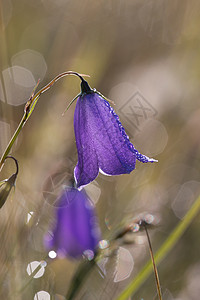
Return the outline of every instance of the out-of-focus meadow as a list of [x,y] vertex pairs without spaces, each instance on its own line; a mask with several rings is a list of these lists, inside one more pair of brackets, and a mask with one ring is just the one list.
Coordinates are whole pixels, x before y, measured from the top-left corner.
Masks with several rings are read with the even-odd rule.
[[[121,221],[146,213],[152,214],[157,224],[154,229],[149,230],[154,251],[158,249],[174,228],[187,212],[200,192],[199,134],[200,124],[200,2],[196,0],[157,1],[153,0],[103,0],[99,1],[41,0],[1,0],[0,49],[0,155],[4,151],[23,114],[24,106],[39,78],[39,88],[43,86],[59,73],[70,70],[90,75],[89,83],[107,97],[115,102],[114,108],[134,145],[141,152],[160,161],[156,164],[142,164],[137,162],[135,171],[128,175],[109,177],[100,174],[86,189],[96,207],[104,240],[117,228]],[[73,126],[74,105],[61,117],[68,103],[80,92],[80,80],[69,76],[62,79],[41,97],[31,117],[20,134],[12,150],[19,163],[19,173],[15,189],[0,211],[0,299],[35,299],[63,299],[79,261],[64,259],[49,259],[36,278],[28,282],[31,269],[35,266],[31,262],[44,260],[48,254],[43,245],[43,237],[53,219],[53,203],[58,192],[71,176],[77,161],[76,147]],[[199,281],[200,275],[200,224],[199,217],[196,217],[181,239],[158,267],[164,300],[198,300],[200,291]],[[91,273],[76,299],[115,299],[149,259],[149,253],[145,233],[135,233],[133,243],[122,241],[113,257],[107,257],[100,263],[101,273],[96,269]],[[153,273],[131,299],[156,299],[156,288]],[[14,170],[13,162],[7,161],[0,175],[1,180],[9,177]]]

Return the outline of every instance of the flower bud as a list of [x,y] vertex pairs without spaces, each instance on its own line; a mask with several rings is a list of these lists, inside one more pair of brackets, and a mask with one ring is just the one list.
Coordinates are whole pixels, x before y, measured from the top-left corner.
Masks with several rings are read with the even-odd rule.
[[92,204],[84,191],[80,191],[75,188],[66,188],[58,199],[57,203],[56,212],[56,223],[52,230],[45,237],[44,243],[46,247],[49,251],[53,250],[57,252],[58,256],[68,256],[74,258],[79,258],[83,255],[88,256],[89,260],[93,258],[99,241],[100,241],[100,232],[96,215]]

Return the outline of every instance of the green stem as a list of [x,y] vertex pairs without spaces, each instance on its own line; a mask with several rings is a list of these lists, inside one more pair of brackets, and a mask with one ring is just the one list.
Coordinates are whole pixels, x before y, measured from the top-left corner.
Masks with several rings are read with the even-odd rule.
[[59,80],[59,79],[68,75],[73,75],[77,76],[82,80],[83,80],[82,76],[87,76],[89,75],[81,74],[71,71],[66,71],[68,72],[64,72],[58,75],[52,80],[44,87],[40,90],[34,95],[35,90],[37,87],[39,83],[39,81],[34,89],[32,94],[30,98],[25,105],[24,114],[15,132],[5,150],[0,160],[0,172],[2,168],[5,160],[5,159],[9,153],[15,141],[21,130],[32,113],[39,98],[41,94],[45,92],[52,87],[53,84]]
[[96,260],[94,257],[93,260],[83,262],[78,268],[72,280],[72,284],[71,284],[67,294],[65,298],[67,299],[65,300],[72,300],[79,291],[82,285],[86,279],[88,275],[96,264]]
[[0,160],[0,172],[1,170],[3,165],[6,158],[10,152],[11,149],[18,135],[22,128],[25,123],[26,119],[26,114],[27,116],[26,112],[25,112],[15,132],[12,137],[3,154]]
[[[158,265],[167,255],[174,246],[179,240],[183,234],[200,210],[200,196],[199,196],[193,205],[185,216],[183,220],[181,220],[174,230],[160,248],[157,252],[155,256],[155,263]],[[150,260],[133,280],[126,288],[116,300],[125,300],[127,299],[134,294],[145,281],[153,271],[151,260]]]

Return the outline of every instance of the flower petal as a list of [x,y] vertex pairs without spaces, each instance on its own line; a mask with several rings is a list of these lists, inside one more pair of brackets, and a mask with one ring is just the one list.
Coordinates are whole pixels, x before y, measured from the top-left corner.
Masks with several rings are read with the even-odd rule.
[[109,175],[117,175],[130,173],[135,167],[136,159],[144,163],[149,162],[154,162],[155,160],[139,153],[134,147],[130,141],[118,117],[108,102],[95,92],[84,94],[78,99],[76,107],[74,123],[78,152],[78,164],[75,169],[75,176],[78,186],[87,184],[97,177],[99,169],[103,173]]
[[91,129],[89,120],[90,120],[89,112],[87,108],[87,103],[84,96],[80,96],[77,101],[76,107],[74,115],[74,128],[76,140],[76,144],[78,153],[78,162],[75,168],[74,173],[75,180],[77,184],[77,187],[83,186],[91,182],[97,177],[99,169],[98,164],[98,160],[97,156],[90,133]]
[[98,160],[98,165],[101,170],[105,173],[109,175],[118,175],[122,174],[129,173],[135,168],[136,156],[132,151],[130,151],[128,138],[116,114],[107,101],[102,98],[98,94],[94,93],[86,96],[84,100],[88,101],[88,109],[90,112],[90,118],[89,120],[91,128],[90,134],[97,154]]
[[46,239],[45,244],[48,249],[55,249],[59,253],[63,255],[67,255],[76,258],[80,257],[86,250],[90,250],[94,251],[100,239],[100,232],[95,214],[94,209],[86,195],[84,191],[79,191],[74,188],[67,188],[58,200],[57,216],[52,238]]

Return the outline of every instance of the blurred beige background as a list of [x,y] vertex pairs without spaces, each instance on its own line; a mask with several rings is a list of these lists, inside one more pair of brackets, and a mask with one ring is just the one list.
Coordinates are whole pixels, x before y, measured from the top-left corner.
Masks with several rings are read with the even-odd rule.
[[[172,230],[189,209],[200,191],[199,158],[199,143],[200,113],[199,103],[200,91],[200,2],[196,0],[129,0],[85,1],[56,0],[0,0],[0,153],[2,154],[22,115],[24,106],[39,78],[41,88],[60,72],[71,70],[91,75],[87,82],[116,103],[114,107],[120,118],[134,145],[140,152],[158,159],[160,163],[144,165],[138,162],[135,170],[131,174],[118,177],[106,177],[101,175],[86,189],[97,207],[103,239],[116,228],[120,222],[144,212],[153,214],[158,222],[156,229],[150,231],[153,247],[156,251]],[[67,260],[52,260],[45,268],[44,274],[39,278],[34,280],[22,291],[18,292],[28,279],[27,267],[30,262],[42,260],[47,254],[43,246],[43,236],[53,218],[53,203],[55,196],[70,177],[77,160],[76,149],[73,127],[73,115],[75,103],[62,118],[62,113],[71,99],[79,93],[80,89],[79,79],[67,76],[41,97],[33,114],[21,133],[11,152],[19,160],[20,170],[15,191],[0,212],[0,294],[2,299],[48,299],[57,293],[57,299],[61,299],[66,293],[72,275],[79,263]],[[160,278],[165,300],[199,300],[199,286],[200,266],[199,261],[200,245],[199,241],[200,225],[198,216],[194,221],[181,240],[159,267]],[[135,243],[129,245],[121,244],[115,258],[108,258],[102,263],[103,277],[96,270],[86,283],[78,299],[114,299],[138,272],[149,258],[148,249],[145,236],[139,232]],[[157,299],[153,274],[132,299]],[[1,179],[8,177],[13,170],[13,164],[9,161],[1,174]],[[40,290],[46,293],[36,295]]]

